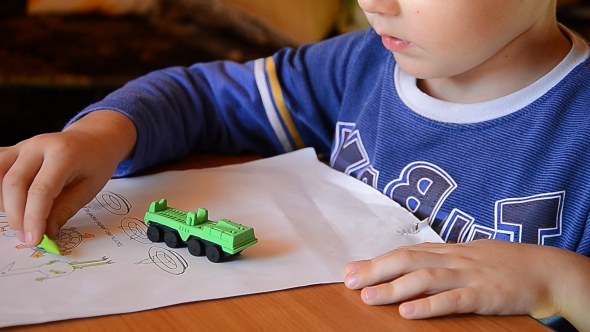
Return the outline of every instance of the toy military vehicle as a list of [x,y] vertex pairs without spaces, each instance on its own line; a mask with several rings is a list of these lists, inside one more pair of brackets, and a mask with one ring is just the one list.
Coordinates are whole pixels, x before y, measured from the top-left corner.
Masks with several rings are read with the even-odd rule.
[[200,208],[195,212],[187,212],[167,206],[167,199],[152,202],[144,217],[144,222],[148,225],[147,238],[153,242],[164,242],[168,247],[178,248],[186,245],[190,254],[196,256],[206,256],[209,261],[216,263],[239,253],[243,250],[257,243],[253,228],[249,227],[224,219],[217,221],[208,220],[208,209]]

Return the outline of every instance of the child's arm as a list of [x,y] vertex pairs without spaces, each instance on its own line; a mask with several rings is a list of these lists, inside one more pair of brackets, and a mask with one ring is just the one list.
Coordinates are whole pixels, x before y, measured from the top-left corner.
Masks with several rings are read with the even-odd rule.
[[44,232],[53,237],[61,226],[100,191],[112,175],[118,163],[129,154],[135,143],[135,126],[126,116],[110,111],[99,111],[88,115],[68,127],[62,132],[39,135],[10,147],[0,148],[0,210],[4,211],[8,222],[18,238],[29,246],[37,246]]
[[[191,151],[214,151],[224,153],[254,152],[263,155],[277,154],[306,146],[314,146],[318,152],[328,155],[335,121],[346,80],[344,76],[360,42],[369,43],[371,35],[360,32],[296,49],[283,49],[271,57],[241,64],[229,61],[201,63],[188,67],[174,67],[152,72],[128,83],[99,102],[88,107],[75,117],[64,132],[36,137],[9,148],[0,148],[0,179],[3,188],[0,197],[0,210],[4,209],[20,240],[26,238],[26,244],[33,246],[38,243],[47,223],[47,234],[53,237],[59,228],[101,189],[112,175],[125,176],[159,163],[183,158]],[[133,149],[133,153],[122,163],[117,164]]]
[[590,258],[565,250],[554,247],[486,240],[462,244],[425,244],[397,249],[371,260],[349,263],[346,267],[345,285],[352,289],[362,289],[361,296],[365,303],[374,305],[403,302],[399,309],[402,316],[409,319],[417,319],[459,313],[474,313],[492,315],[528,314],[538,318],[546,317],[556,314],[564,317],[581,330],[590,330],[590,319],[587,315],[587,310],[590,306]]
[[125,176],[159,163],[182,159],[192,151],[213,151],[217,153],[233,154],[247,152],[266,156],[286,152],[306,146],[314,146],[319,153],[329,155],[335,122],[346,87],[348,68],[353,61],[361,43],[369,43],[374,34],[360,32],[334,38],[321,43],[302,46],[298,49],[282,49],[270,57],[242,63],[219,61],[195,64],[189,67],[173,67],[152,72],[128,83],[105,98],[83,110],[83,114],[99,109],[110,109],[124,113],[132,119],[137,129],[137,140],[133,157],[117,168],[116,176]]

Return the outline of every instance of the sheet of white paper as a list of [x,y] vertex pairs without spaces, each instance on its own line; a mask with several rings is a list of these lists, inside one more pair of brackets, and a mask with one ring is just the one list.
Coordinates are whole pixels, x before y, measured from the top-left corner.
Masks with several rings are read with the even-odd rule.
[[[373,257],[399,246],[425,242],[441,242],[440,238],[427,226],[416,234],[402,234],[416,221],[415,217],[374,189],[319,162],[311,148],[243,164],[201,170],[173,171],[142,177],[111,180],[100,194],[64,226],[59,236],[59,242],[66,255],[58,256],[20,247],[5,219],[0,215],[0,285],[7,290],[0,298],[0,327],[66,319],[136,311],[186,302],[272,291],[308,285],[343,281],[343,266],[349,261]],[[211,221],[225,218],[253,227],[259,242],[228,262],[215,264],[202,257],[192,257],[186,248],[170,249],[162,243],[152,243],[146,238],[143,216],[150,202],[167,197],[169,206],[185,210],[195,210],[199,207],[207,207]]]

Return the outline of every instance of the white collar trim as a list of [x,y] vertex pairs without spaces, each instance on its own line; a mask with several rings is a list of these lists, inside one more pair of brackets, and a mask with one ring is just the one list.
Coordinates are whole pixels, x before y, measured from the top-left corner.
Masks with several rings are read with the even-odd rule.
[[395,87],[401,99],[408,107],[421,116],[440,122],[462,124],[482,122],[499,118],[515,112],[525,107],[545,94],[568,75],[575,67],[587,59],[590,55],[590,47],[583,39],[562,25],[562,30],[567,33],[572,41],[572,48],[566,57],[551,71],[527,87],[504,97],[484,102],[468,104],[453,103],[434,98],[424,93],[417,87],[416,78],[406,73],[396,64],[394,72]]

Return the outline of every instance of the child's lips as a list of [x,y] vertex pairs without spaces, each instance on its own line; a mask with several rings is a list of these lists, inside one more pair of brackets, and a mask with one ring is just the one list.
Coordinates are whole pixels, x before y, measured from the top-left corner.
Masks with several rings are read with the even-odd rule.
[[395,37],[389,36],[382,36],[382,42],[385,48],[391,51],[392,52],[400,52],[405,50],[412,46],[412,43]]

